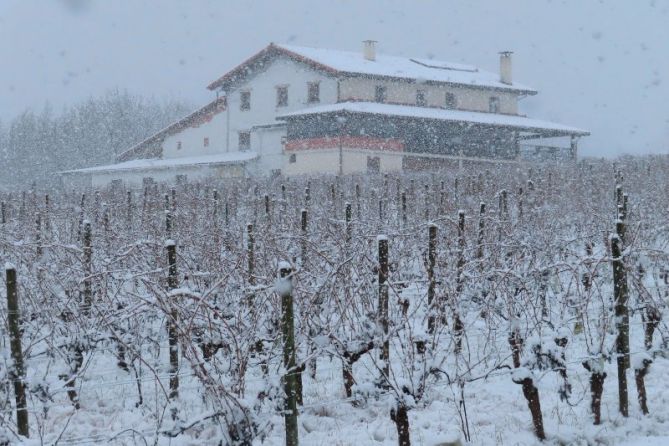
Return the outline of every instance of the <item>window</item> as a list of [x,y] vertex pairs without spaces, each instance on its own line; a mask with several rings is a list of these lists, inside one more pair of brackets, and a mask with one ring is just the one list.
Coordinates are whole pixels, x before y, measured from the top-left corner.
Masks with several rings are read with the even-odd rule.
[[426,95],[425,90],[417,90],[416,95],[416,105],[419,106],[423,107],[427,106]]
[[316,103],[320,102],[320,86],[319,82],[308,82],[308,89],[307,102],[310,103]]
[[240,94],[240,110],[242,111],[246,111],[250,110],[251,106],[251,92],[249,91],[242,91]]
[[207,137],[205,137],[203,143],[204,147],[209,147],[209,138]]
[[249,150],[251,145],[250,136],[250,132],[244,131],[246,132],[239,132],[239,138],[238,147],[240,151],[242,151]]
[[296,154],[290,154],[289,159],[289,163],[296,163]]
[[182,148],[182,143],[183,142],[179,141],[177,143],[177,150],[181,150]]
[[453,109],[457,108],[457,99],[455,95],[455,94],[448,92],[445,95],[445,107],[448,109]]
[[276,106],[279,107],[284,107],[288,105],[288,87],[286,86],[278,86],[276,89]]
[[499,99],[500,98],[492,96],[494,97],[490,97],[489,104],[489,112],[494,113],[499,113]]
[[380,158],[377,156],[368,156],[367,159],[367,172],[370,173],[379,173],[380,171]]
[[384,103],[386,100],[387,90],[385,86],[376,86],[375,93],[375,101],[380,103]]

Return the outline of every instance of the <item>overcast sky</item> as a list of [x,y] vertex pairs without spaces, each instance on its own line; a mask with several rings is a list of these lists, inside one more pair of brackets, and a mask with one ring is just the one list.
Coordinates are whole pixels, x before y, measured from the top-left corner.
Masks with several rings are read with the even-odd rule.
[[521,101],[521,111],[533,117],[548,119],[590,130],[593,135],[581,141],[582,155],[614,155],[620,153],[669,152],[669,0],[405,0],[279,0],[248,1],[166,0],[0,0],[0,120],[6,121],[26,109],[41,109],[47,100],[57,109],[117,87],[148,96],[183,99],[200,106],[213,97],[206,85],[272,41],[312,46],[359,50],[363,39],[378,39],[381,53],[467,62],[497,72],[499,50],[514,50],[514,79],[539,89],[539,95]]

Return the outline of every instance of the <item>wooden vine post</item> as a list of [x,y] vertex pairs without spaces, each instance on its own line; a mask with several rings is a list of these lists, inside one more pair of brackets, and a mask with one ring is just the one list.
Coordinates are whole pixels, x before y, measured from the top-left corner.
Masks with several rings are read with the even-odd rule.
[[390,346],[389,345],[389,293],[387,281],[388,279],[388,238],[384,235],[379,235],[377,239],[378,241],[378,257],[379,261],[378,274],[379,293],[378,296],[378,322],[382,339],[381,350],[380,354],[382,377],[382,381],[389,381],[389,372],[390,368],[389,357]]
[[10,337],[10,342],[11,354],[14,366],[10,371],[9,375],[14,384],[14,389],[16,406],[17,430],[19,434],[25,437],[29,437],[29,423],[27,407],[26,390],[24,381],[25,375],[21,339],[21,335],[17,286],[16,269],[11,265],[5,265],[6,273],[7,303],[8,313],[8,325]]
[[85,276],[83,282],[83,308],[84,314],[89,314],[92,306],[92,268],[92,236],[91,223],[86,220],[83,223],[83,238],[84,272]]
[[345,204],[345,221],[346,243],[350,244],[352,237],[352,208],[351,203],[347,202]]
[[285,370],[284,381],[285,402],[284,405],[284,418],[285,424],[286,446],[297,446],[299,442],[298,439],[298,413],[297,409],[298,391],[295,341],[294,326],[294,316],[292,290],[292,275],[293,271],[289,263],[285,262],[280,262],[279,267],[279,276],[276,288],[277,292],[281,298],[282,323],[281,324],[283,340],[283,361]]
[[458,255],[456,277],[456,292],[455,301],[453,302],[454,310],[454,324],[455,346],[455,353],[458,354],[461,352],[462,344],[462,338],[464,331],[464,324],[460,318],[458,306],[463,290],[463,277],[465,261],[465,213],[463,210],[459,210],[458,215]]
[[437,226],[434,224],[430,224],[428,228],[428,248],[427,265],[428,287],[427,293],[428,305],[428,310],[429,314],[428,319],[428,333],[433,335],[435,328],[435,324],[437,309],[434,301],[436,285],[435,274],[437,235]]
[[[307,263],[307,248],[308,226],[308,211],[305,209],[301,209],[301,239],[300,262],[300,269],[305,271]],[[302,373],[306,367],[306,363],[302,363],[296,368],[295,375],[297,404],[302,405],[303,403],[303,386]],[[316,374],[316,360],[315,358],[310,362],[311,375],[315,380]],[[310,336],[315,336],[315,332],[310,332]]]
[[255,261],[255,242],[254,229],[253,224],[249,223],[247,226],[247,263],[248,283],[252,286],[256,284],[254,267]]
[[617,332],[616,345],[619,400],[619,411],[624,417],[628,417],[628,391],[626,371],[629,366],[629,310],[627,304],[629,294],[628,293],[627,279],[623,260],[620,233],[620,227],[622,223],[618,222],[617,234],[611,237],[611,250],[613,271],[615,311]]
[[[484,251],[485,229],[485,217],[486,205],[483,201],[480,204],[479,220],[478,227],[477,252],[476,256],[479,260],[483,261]],[[483,266],[481,262],[481,267]]]
[[[179,382],[178,374],[179,362],[178,339],[178,316],[176,306],[172,301],[175,297],[169,294],[169,303],[170,313],[167,326],[168,332],[169,356],[169,383],[170,391],[169,395],[170,399],[174,399],[178,398],[179,390],[178,392]],[[176,242],[173,240],[167,240],[166,245],[168,265],[168,289],[170,293],[178,287]]]

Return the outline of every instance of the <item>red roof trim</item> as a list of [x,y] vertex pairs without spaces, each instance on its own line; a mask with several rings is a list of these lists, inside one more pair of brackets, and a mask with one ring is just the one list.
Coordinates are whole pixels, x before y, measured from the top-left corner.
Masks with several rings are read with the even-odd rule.
[[311,66],[316,69],[334,74],[338,73],[338,71],[332,67],[322,64],[297,53],[288,50],[272,43],[269,44],[269,45],[234,68],[207,86],[208,90],[214,90],[220,87],[227,82],[239,75],[242,74],[247,67],[263,57],[272,55],[272,53],[283,54],[294,60]]

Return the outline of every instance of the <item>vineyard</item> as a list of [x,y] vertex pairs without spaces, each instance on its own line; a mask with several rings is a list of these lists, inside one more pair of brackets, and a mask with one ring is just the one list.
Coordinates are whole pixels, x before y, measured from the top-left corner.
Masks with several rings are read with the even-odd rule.
[[669,159],[657,156],[610,161],[588,160],[566,166],[506,166],[396,175],[340,177],[237,179],[169,185],[146,182],[142,189],[27,191],[1,194],[0,259],[3,263],[0,358],[0,444],[252,445],[377,445],[535,444],[620,444],[669,434],[669,391],[662,376],[669,372],[669,329],[666,323],[669,288]]

